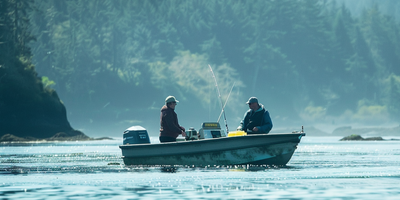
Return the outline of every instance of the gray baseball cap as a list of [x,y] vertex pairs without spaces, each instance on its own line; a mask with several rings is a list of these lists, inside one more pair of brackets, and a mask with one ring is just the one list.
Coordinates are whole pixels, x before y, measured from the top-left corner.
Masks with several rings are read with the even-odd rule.
[[176,100],[177,99],[173,96],[168,96],[165,100],[166,104],[171,102],[175,102],[177,103],[180,101]]
[[255,97],[250,97],[248,101],[247,100],[246,104],[257,103],[258,103],[258,99]]

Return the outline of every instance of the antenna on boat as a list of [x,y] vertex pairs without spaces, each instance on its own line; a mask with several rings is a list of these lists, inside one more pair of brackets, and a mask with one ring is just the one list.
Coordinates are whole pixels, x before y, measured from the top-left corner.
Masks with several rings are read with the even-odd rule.
[[229,93],[224,105],[222,110],[221,111],[221,112],[217,121],[219,123],[221,117],[223,113],[225,107],[227,103],[231,93],[235,85],[235,82],[234,82]]
[[208,65],[210,69],[210,70],[215,82],[215,86],[216,86],[219,97],[220,103],[221,103],[222,111],[224,115],[224,117],[226,128],[227,133],[225,134],[228,134],[229,133],[228,126],[225,113],[224,108],[222,101],[222,100],[219,88],[217,82],[216,78],[212,69],[210,65]]

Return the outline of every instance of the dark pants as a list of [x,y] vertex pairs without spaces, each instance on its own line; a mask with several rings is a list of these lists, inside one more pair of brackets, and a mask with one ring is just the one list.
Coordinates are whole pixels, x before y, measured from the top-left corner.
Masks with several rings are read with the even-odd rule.
[[160,136],[159,139],[161,143],[168,142],[176,142],[176,138],[165,136]]

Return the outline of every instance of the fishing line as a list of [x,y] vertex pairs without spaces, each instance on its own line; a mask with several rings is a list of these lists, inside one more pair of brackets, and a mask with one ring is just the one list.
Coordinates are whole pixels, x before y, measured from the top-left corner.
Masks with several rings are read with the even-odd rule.
[[225,107],[227,103],[231,93],[235,85],[235,82],[234,82],[229,93],[227,98],[223,107],[223,110],[221,110],[221,112],[217,121],[219,123],[221,117],[223,113],[223,111]]
[[222,100],[219,88],[217,82],[216,78],[212,69],[210,65],[208,65],[210,69],[210,70],[215,82],[215,86],[216,86],[219,97],[219,99],[221,104],[223,115],[224,113],[224,117],[226,128],[226,134],[230,133],[229,132],[228,126],[225,113],[224,108],[222,101]]

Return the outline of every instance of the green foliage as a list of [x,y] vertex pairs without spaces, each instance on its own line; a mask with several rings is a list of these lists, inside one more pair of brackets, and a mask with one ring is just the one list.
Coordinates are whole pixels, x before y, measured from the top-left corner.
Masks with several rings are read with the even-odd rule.
[[[362,115],[376,114],[385,118],[389,112],[393,119],[399,111],[398,99],[400,95],[397,78],[400,74],[400,27],[397,22],[381,13],[377,6],[367,9],[358,17],[353,17],[346,7],[329,1],[309,0],[298,1],[286,0],[223,1],[213,0],[208,1],[164,0],[148,1],[134,0],[130,1],[108,0],[90,1],[73,0],[69,1],[35,1],[36,10],[29,13],[32,21],[32,30],[38,41],[32,46],[36,65],[39,71],[57,83],[54,87],[65,96],[65,100],[79,104],[83,101],[94,107],[100,107],[109,101],[108,96],[116,96],[114,87],[129,88],[134,95],[151,89],[165,93],[175,92],[199,102],[203,108],[210,104],[217,105],[216,100],[211,98],[210,88],[213,84],[206,65],[212,64],[225,99],[234,81],[239,91],[233,99],[238,102],[251,95],[266,99],[287,118],[304,115],[316,120],[323,116],[341,116],[362,120]],[[356,106],[363,98],[374,103],[369,106]],[[98,106],[94,102],[102,93],[108,100],[98,98]]]
[[378,122],[382,123],[389,120],[390,118],[388,110],[388,107],[385,105],[380,105],[372,104],[372,105],[365,100],[360,100],[358,104],[358,108],[356,113],[352,116],[352,120],[363,122],[375,123]]
[[[7,134],[12,134],[18,137],[24,137],[28,136],[32,137],[41,138],[51,137],[58,132],[72,130],[66,117],[65,107],[60,101],[56,92],[50,88],[44,89],[42,80],[38,77],[31,60],[32,56],[28,43],[34,39],[29,30],[29,24],[28,13],[32,8],[33,1],[29,0],[24,1],[20,0],[2,0],[0,4],[0,100],[0,136]],[[54,82],[45,77],[44,81],[46,86]]]
[[48,78],[49,77],[44,76],[42,78],[41,76],[43,86],[46,88],[48,88],[56,84],[56,83]]
[[326,108],[319,106],[314,106],[311,104],[306,107],[305,107],[303,112],[301,112],[300,116],[303,120],[307,121],[311,121],[324,120],[327,116]]
[[[214,81],[208,67],[208,56],[204,54],[192,54],[188,51],[182,51],[168,64],[160,62],[149,64],[152,84],[161,89],[176,89],[183,97],[188,96],[194,96],[204,107],[208,107],[212,102],[215,106],[215,101],[219,100],[212,97],[215,97],[214,87],[209,87],[214,85]],[[224,64],[219,66],[213,66],[212,68],[218,82],[220,91],[223,95],[222,98],[226,99],[234,82],[239,91],[243,86],[242,80],[240,81],[237,71],[228,65]],[[230,101],[234,104],[239,103],[237,94],[233,94]]]

